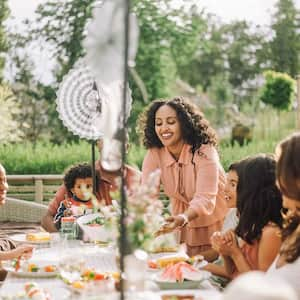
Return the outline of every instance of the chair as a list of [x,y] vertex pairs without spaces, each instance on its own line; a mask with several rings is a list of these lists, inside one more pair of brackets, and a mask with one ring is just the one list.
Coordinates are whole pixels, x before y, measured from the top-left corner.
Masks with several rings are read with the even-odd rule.
[[42,204],[21,200],[13,198],[7,197],[6,202],[0,209],[0,222],[13,222],[36,223],[40,223],[42,216],[46,214],[47,210],[47,206]]

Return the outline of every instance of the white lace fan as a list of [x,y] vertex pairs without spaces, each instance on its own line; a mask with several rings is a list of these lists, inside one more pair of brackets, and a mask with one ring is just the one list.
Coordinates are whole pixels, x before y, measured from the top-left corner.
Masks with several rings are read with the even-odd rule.
[[[87,35],[83,42],[83,44],[86,50],[86,59],[93,73],[98,80],[105,83],[110,83],[116,80],[123,80],[124,68],[125,41],[124,30],[124,23],[125,15],[124,0],[108,0],[95,6],[93,10],[93,17],[87,26]],[[130,14],[129,46],[128,51],[128,57],[129,65],[133,67],[138,45],[138,34],[139,34],[137,18],[134,14]]]
[[[59,116],[63,123],[69,131],[78,136],[90,140],[96,140],[102,137],[112,138],[120,127],[122,120],[122,95],[123,85],[119,82],[114,82],[108,86],[101,83],[97,83],[95,78],[91,74],[90,70],[85,64],[85,60],[80,60],[70,72],[64,76],[63,80],[58,90],[56,103]],[[128,88],[128,103],[126,111],[126,119],[129,115],[132,101],[130,88]]]

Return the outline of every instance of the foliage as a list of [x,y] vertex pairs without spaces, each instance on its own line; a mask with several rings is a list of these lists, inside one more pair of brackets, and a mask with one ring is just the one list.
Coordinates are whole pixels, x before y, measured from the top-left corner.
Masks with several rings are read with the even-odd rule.
[[262,47],[263,37],[260,33],[258,29],[253,33],[249,24],[245,21],[238,21],[228,24],[224,25],[222,29],[226,40],[224,47],[226,47],[226,53],[228,64],[228,79],[234,88],[240,87],[249,80],[254,78],[261,71],[259,62],[258,58],[258,54]]
[[0,144],[5,144],[11,142],[20,142],[22,135],[18,121],[16,120],[18,115],[20,114],[20,108],[12,91],[7,85],[0,85],[0,117],[1,121],[0,132]]
[[295,95],[294,93],[295,89],[295,82],[289,75],[272,71],[268,71],[264,73],[265,79],[265,83],[262,89],[261,95],[260,99],[265,103],[271,105],[275,108],[279,110],[286,110],[290,109]]
[[300,65],[299,56],[300,44],[299,25],[300,27],[299,18],[299,12],[296,8],[293,0],[278,0],[276,7],[277,11],[273,17],[272,29],[274,33],[273,38],[269,43],[271,57],[272,67],[275,71],[287,73],[293,77],[297,75],[299,71]]
[[10,11],[9,12],[8,1],[6,0],[1,0],[0,3],[0,83],[1,83],[3,79],[2,72],[3,69],[5,64],[5,56],[3,55],[8,49],[8,45],[6,37],[6,33],[4,27],[4,21],[8,18]]

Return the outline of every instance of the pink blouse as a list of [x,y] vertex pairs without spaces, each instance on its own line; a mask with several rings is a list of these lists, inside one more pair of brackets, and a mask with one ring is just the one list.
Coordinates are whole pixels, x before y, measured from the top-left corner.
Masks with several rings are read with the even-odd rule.
[[[194,155],[190,152],[191,146],[185,143],[177,162],[165,147],[161,148],[152,148],[148,150],[143,163],[142,172],[142,182],[145,182],[150,173],[157,169],[161,169],[161,182],[163,186],[165,194],[170,198],[171,202],[172,214],[175,215],[182,213],[188,208],[190,208],[197,212],[199,217],[188,223],[186,240],[188,244],[193,245],[210,244],[209,239],[212,233],[209,228],[216,230],[216,223],[222,223],[227,212],[227,207],[224,196],[225,178],[225,173],[219,161],[219,157],[215,147],[208,145],[203,145]],[[205,233],[204,236],[198,231],[201,227]]]

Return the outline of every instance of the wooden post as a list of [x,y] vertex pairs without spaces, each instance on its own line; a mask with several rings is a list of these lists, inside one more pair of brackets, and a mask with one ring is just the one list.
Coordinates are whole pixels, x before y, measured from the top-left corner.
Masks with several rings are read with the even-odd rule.
[[42,203],[43,199],[43,180],[41,179],[36,179],[35,182],[35,202],[40,203]]
[[297,80],[297,100],[296,117],[296,129],[299,130],[300,130],[300,75],[298,75],[296,76]]

